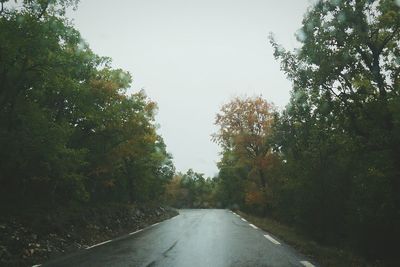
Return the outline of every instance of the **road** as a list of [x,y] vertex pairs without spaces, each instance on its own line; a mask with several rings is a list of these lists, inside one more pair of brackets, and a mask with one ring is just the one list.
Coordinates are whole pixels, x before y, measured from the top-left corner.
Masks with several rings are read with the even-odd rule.
[[254,226],[238,215],[228,210],[216,209],[200,210],[181,210],[178,216],[147,228],[143,230],[126,236],[56,260],[42,266],[140,266],[148,267],[157,266],[185,267],[208,266],[216,267],[229,266],[248,267],[265,266],[313,266],[308,260],[278,239]]

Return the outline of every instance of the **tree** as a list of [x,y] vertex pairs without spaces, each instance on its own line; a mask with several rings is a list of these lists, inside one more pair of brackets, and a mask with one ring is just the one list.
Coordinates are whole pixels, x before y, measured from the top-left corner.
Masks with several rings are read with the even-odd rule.
[[102,60],[86,49],[77,50],[80,40],[80,36],[78,32],[66,23],[63,18],[50,15],[38,17],[36,13],[30,11],[29,6],[35,2],[25,2],[21,11],[5,8],[2,2],[2,11],[0,23],[2,41],[0,45],[1,60],[0,69],[1,74],[0,83],[0,144],[2,148],[0,154],[1,161],[0,165],[1,171],[0,179],[3,185],[4,195],[13,197],[16,201],[29,197],[39,199],[48,197],[54,202],[57,194],[61,198],[66,197],[59,189],[64,187],[64,192],[76,199],[87,199],[87,193],[84,187],[81,167],[85,164],[85,149],[72,149],[68,144],[74,130],[71,126],[75,108],[72,101],[79,91],[79,83],[87,80],[88,76],[94,71],[94,66],[99,64]]
[[[295,52],[287,52],[271,38],[276,58],[280,60],[282,68],[293,82],[292,97],[290,103],[276,121],[274,137],[275,149],[282,157],[286,163],[282,165],[283,182],[277,191],[281,216],[302,227],[324,242],[334,243],[345,242],[353,244],[356,248],[369,257],[396,257],[395,250],[375,246],[384,240],[394,245],[400,234],[397,229],[400,222],[400,201],[399,122],[397,113],[399,104],[399,75],[400,7],[393,0],[372,1],[354,0],[350,1],[318,1],[305,16],[302,29],[297,34],[302,46]],[[291,202],[295,208],[289,208]]]
[[268,165],[268,154],[270,151],[268,144],[268,138],[271,133],[271,128],[273,121],[273,115],[274,109],[273,105],[264,100],[262,97],[257,97],[253,98],[236,98],[227,104],[223,105],[220,112],[216,116],[215,124],[220,127],[218,132],[213,135],[213,141],[221,145],[224,150],[233,152],[243,164],[248,164],[252,165],[252,172],[259,177],[260,185],[265,188],[267,184],[266,178],[264,173],[265,165]]
[[[218,132],[213,135],[213,140],[221,145],[223,158],[219,164],[221,184],[225,186],[226,191],[225,196],[232,204],[241,205],[245,204],[261,212],[264,208],[268,198],[270,197],[268,175],[274,163],[276,156],[271,149],[270,140],[275,111],[273,105],[264,100],[261,96],[251,98],[235,98],[230,102],[222,106],[220,113],[217,114],[215,123],[219,128]],[[244,193],[239,194],[240,190]]]
[[205,178],[203,174],[195,172],[190,168],[185,174],[180,173],[176,174],[172,180],[168,183],[165,194],[165,198],[167,203],[175,207],[182,208],[204,208],[217,207],[218,205],[216,198],[216,180],[209,178]]
[[7,1],[1,1],[0,22],[0,121],[0,198],[24,206],[28,204],[51,205],[55,206],[89,202],[143,202],[159,200],[166,184],[173,177],[174,169],[171,155],[167,153],[164,141],[157,133],[157,128],[154,117],[158,107],[141,91],[128,96],[126,90],[131,84],[131,75],[123,70],[111,68],[111,59],[94,54],[78,32],[65,17],[65,9],[76,4],[74,0],[28,0],[15,7]]

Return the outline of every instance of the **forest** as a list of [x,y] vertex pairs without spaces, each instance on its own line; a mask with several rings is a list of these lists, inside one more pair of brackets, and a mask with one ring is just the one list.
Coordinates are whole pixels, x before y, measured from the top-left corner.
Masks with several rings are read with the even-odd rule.
[[306,13],[297,37],[301,45],[297,51],[288,51],[278,43],[272,34],[269,40],[275,51],[274,56],[281,64],[281,69],[292,82],[291,100],[282,111],[262,97],[241,97],[233,99],[222,107],[215,120],[219,130],[213,135],[213,140],[219,144],[222,150],[222,157],[219,163],[218,190],[222,203],[231,207],[235,206],[253,213],[271,217],[295,227],[324,244],[347,247],[370,259],[398,259],[397,245],[400,235],[400,6],[398,1],[387,0],[377,1],[358,0],[354,1],[319,1]]
[[262,96],[235,97],[223,105],[215,118],[216,132],[210,137],[221,149],[218,176],[209,178],[191,169],[185,173],[177,172],[162,137],[158,133],[155,119],[157,104],[146,96],[144,91],[127,94],[132,82],[131,74],[121,69],[111,68],[111,58],[96,55],[65,15],[67,9],[76,7],[78,0],[25,0],[18,8],[3,0],[0,13],[0,207],[3,211],[12,204],[12,208],[85,206],[94,203],[162,203],[179,208],[222,208],[239,209],[256,215],[270,217],[296,228],[323,244],[348,248],[369,259],[398,260],[397,244],[400,237],[400,3],[394,0],[317,1],[304,16],[301,29],[296,33],[301,46],[293,51],[285,50],[271,33],[269,40],[281,69],[292,83],[290,100],[286,107],[279,108]]
[[94,54],[78,32],[65,17],[66,8],[76,5],[76,1],[23,1],[23,6],[19,9],[7,8],[7,1],[1,1],[0,41],[0,148],[0,193],[1,203],[13,203],[17,206],[36,205],[48,205],[53,206],[94,202],[128,202],[156,200],[168,180],[172,178],[174,171],[171,155],[168,154],[162,137],[158,135],[154,117],[157,110],[157,104],[150,100],[143,91],[129,95],[125,92],[131,85],[131,75],[123,70],[111,68],[111,59]]

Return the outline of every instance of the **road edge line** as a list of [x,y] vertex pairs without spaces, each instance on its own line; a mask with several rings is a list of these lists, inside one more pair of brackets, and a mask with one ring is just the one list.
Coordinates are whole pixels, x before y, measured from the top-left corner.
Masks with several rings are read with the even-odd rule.
[[86,249],[90,249],[94,247],[101,246],[102,245],[110,242],[114,240],[111,239],[106,241],[105,241],[91,246],[86,248]]
[[276,240],[268,234],[264,234],[264,237],[273,243],[277,245],[281,245],[281,243]]
[[255,229],[260,229],[258,227],[253,224],[249,223],[250,226]]
[[133,235],[140,232],[144,230],[145,228],[141,229],[140,229],[136,231],[130,233],[127,235]]
[[306,260],[302,261],[300,261],[301,264],[306,267],[315,267],[313,264]]

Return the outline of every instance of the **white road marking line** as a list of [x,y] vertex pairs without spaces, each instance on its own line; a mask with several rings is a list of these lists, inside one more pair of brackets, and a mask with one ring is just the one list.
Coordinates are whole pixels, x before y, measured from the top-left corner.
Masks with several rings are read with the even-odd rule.
[[129,233],[129,235],[133,235],[140,232],[144,230],[145,229],[140,229],[134,232]]
[[112,241],[113,240],[108,240],[103,242],[102,242],[94,245],[86,248],[86,249],[90,249],[94,247],[95,247],[108,243]]
[[307,261],[300,261],[300,263],[306,267],[316,267],[314,265]]
[[[127,235],[133,235],[142,231],[149,227],[152,227],[157,225],[161,223],[159,222],[157,223],[156,223],[147,227],[138,230],[130,233]],[[99,246],[110,242],[114,240],[108,240],[103,242],[102,242],[86,248],[87,249],[91,249],[91,248]],[[35,266],[31,266],[34,267],[38,267],[42,265],[33,265]],[[170,218],[171,219],[175,218],[177,216]]]
[[263,236],[273,243],[277,245],[280,245],[280,242],[279,242],[270,236],[271,235],[266,234]]
[[247,220],[243,218],[241,218],[242,221],[247,222]]
[[38,265],[34,265],[31,267],[40,267],[42,265],[40,264],[36,264]]
[[252,228],[257,229],[258,229],[258,227],[252,224],[249,224]]

